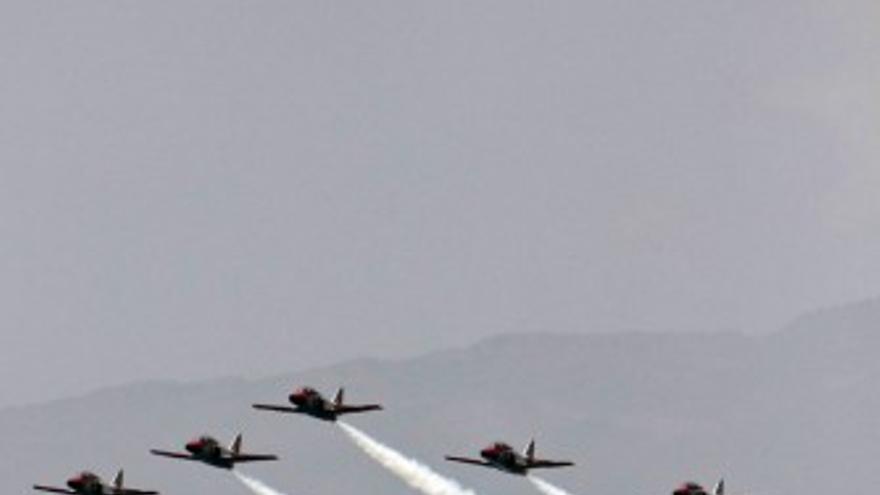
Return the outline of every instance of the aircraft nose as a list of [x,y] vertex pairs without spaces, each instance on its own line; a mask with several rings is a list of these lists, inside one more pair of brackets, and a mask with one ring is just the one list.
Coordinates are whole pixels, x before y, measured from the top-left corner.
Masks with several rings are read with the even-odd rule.
[[480,455],[484,458],[488,458],[491,457],[492,451],[493,450],[489,448],[485,448],[480,451]]
[[77,489],[81,484],[81,481],[79,477],[74,477],[69,479],[68,479],[66,483],[69,487],[73,489]]
[[185,446],[185,449],[190,452],[193,453],[197,451],[199,446],[197,441],[190,441],[192,442],[188,442]]
[[301,393],[295,392],[289,395],[289,401],[294,404],[300,404],[303,400],[303,396]]

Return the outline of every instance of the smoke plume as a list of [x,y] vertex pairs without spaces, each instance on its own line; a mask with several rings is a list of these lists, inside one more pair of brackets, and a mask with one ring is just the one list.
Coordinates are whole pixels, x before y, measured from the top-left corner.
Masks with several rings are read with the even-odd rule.
[[540,478],[530,475],[526,478],[540,491],[545,495],[570,495],[568,492]]
[[438,474],[428,467],[415,460],[408,458],[391,448],[380,443],[352,426],[342,422],[337,423],[356,445],[368,455],[410,486],[426,495],[476,495],[472,490],[464,488],[457,482],[442,476]]
[[285,495],[284,493],[280,492],[260,481],[254,478],[248,476],[238,471],[234,470],[232,472],[236,478],[256,495]]

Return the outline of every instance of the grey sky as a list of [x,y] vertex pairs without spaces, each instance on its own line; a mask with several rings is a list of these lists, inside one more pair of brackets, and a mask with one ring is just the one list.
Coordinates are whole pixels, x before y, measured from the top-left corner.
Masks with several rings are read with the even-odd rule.
[[362,355],[400,356],[504,332],[583,332],[628,330],[761,331],[776,328],[803,310],[878,295],[880,284],[880,119],[880,14],[874,2],[779,1],[503,2],[55,2],[8,1],[0,5],[0,221],[1,405],[44,399],[131,379],[271,373]]

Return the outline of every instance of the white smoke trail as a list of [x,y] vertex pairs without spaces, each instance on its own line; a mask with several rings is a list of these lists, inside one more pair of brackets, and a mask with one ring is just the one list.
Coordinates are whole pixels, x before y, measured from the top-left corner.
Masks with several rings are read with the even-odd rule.
[[343,422],[337,423],[356,445],[368,455],[412,487],[427,495],[476,495],[472,490],[464,488],[455,481],[441,476],[428,467],[413,459],[408,458],[393,449],[382,444],[355,428]]
[[257,495],[286,495],[278,491],[262,482],[254,478],[252,478],[238,471],[234,470],[232,472],[237,479]]
[[545,495],[570,495],[568,492],[540,478],[530,475],[526,476],[532,484],[540,491]]

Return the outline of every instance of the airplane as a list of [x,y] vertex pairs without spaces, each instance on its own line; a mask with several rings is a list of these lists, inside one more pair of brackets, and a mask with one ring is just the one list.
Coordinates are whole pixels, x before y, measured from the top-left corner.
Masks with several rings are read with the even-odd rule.
[[[700,485],[694,482],[688,482],[684,483],[678,488],[673,491],[673,495],[709,495],[709,493]],[[711,493],[711,495],[724,495],[725,489],[725,483],[723,479],[720,479],[716,484]]]
[[225,469],[232,469],[236,464],[241,463],[278,460],[278,456],[259,454],[241,454],[242,435],[238,434],[228,448],[223,447],[217,440],[209,436],[205,435],[186,443],[185,448],[188,453],[164,451],[154,449],[149,451],[155,455],[176,459],[201,462],[214,467]]
[[328,401],[315,389],[308,387],[303,387],[290,394],[288,398],[293,407],[280,405],[260,404],[253,404],[253,409],[285,413],[296,413],[305,414],[326,421],[336,421],[339,416],[346,414],[359,413],[384,409],[379,404],[349,405],[344,404],[344,388],[339,388],[332,401]]
[[114,478],[111,484],[107,484],[97,475],[88,471],[84,471],[67,480],[68,489],[41,485],[34,485],[32,489],[52,493],[71,495],[158,495],[159,492],[155,491],[134,489],[124,487],[124,473],[121,469]]
[[446,456],[445,460],[475,465],[497,469],[511,474],[522,475],[527,475],[529,470],[541,468],[553,468],[573,466],[574,462],[566,461],[556,461],[536,459],[534,455],[535,449],[535,443],[532,439],[521,454],[516,452],[510,445],[502,442],[496,442],[480,451],[481,459],[477,459],[454,456]]

